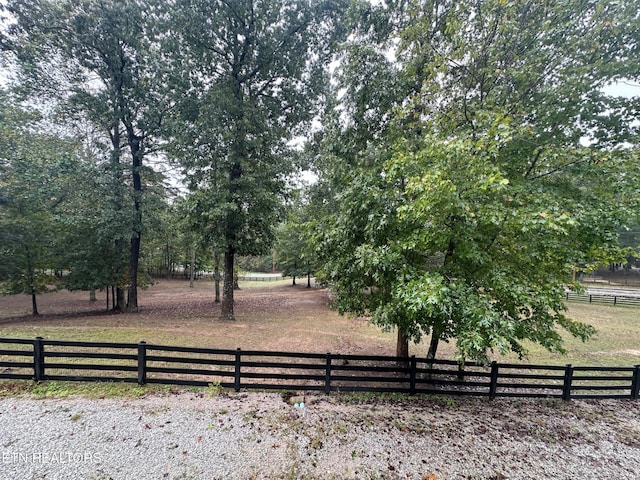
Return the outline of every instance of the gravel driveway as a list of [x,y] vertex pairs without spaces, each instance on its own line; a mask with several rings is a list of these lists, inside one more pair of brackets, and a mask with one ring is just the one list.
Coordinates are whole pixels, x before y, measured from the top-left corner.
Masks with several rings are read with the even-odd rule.
[[0,480],[44,479],[48,480],[241,479],[394,479],[442,480],[453,479],[640,479],[640,401],[580,401],[524,400],[416,397],[384,401],[366,396],[306,398],[305,408],[297,408],[284,402],[280,394],[251,393],[225,394],[211,397],[197,391],[132,399],[43,399],[7,398],[0,400]]

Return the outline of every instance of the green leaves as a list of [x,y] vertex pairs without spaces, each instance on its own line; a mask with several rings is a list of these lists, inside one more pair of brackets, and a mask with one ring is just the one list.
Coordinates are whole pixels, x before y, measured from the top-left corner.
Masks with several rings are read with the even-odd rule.
[[[431,355],[439,339],[456,341],[459,357],[487,361],[492,352],[525,354],[524,340],[536,341],[551,351],[562,351],[561,328],[585,340],[594,330],[564,317],[563,291],[575,266],[592,265],[619,254],[615,232],[639,197],[635,148],[619,143],[637,138],[623,118],[634,109],[633,102],[609,98],[600,90],[626,62],[637,62],[625,50],[602,41],[612,35],[608,18],[616,18],[619,39],[638,31],[627,10],[607,2],[491,2],[410,2],[404,9],[392,4],[386,12],[394,33],[364,50],[360,46],[377,38],[375,33],[354,38],[343,74],[343,127],[329,138],[356,138],[331,150],[334,160],[328,176],[338,189],[338,210],[325,238],[325,274],[335,289],[340,310],[369,315],[378,324],[397,328],[416,341],[431,334]],[[354,67],[396,39],[397,81],[389,78],[387,65],[365,72]],[[374,110],[367,94],[369,88],[385,89]],[[598,139],[586,146],[586,138]]]
[[[69,200],[75,196],[77,185],[73,179],[79,159],[77,149],[73,143],[57,137],[34,132],[26,119],[34,118],[30,113],[14,107],[10,98],[3,91],[0,97],[0,164],[2,168],[0,187],[4,200],[0,205],[0,279],[4,293],[26,293],[34,296],[55,286],[59,281],[44,271],[59,266],[59,253],[57,243],[63,234],[62,215]],[[34,300],[34,315],[38,312]]]

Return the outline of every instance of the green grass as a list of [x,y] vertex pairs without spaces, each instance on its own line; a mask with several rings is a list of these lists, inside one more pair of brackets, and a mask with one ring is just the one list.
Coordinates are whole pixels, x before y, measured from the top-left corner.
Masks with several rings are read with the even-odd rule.
[[[241,289],[248,289],[268,287],[292,285],[292,278],[283,278],[285,279],[258,281],[239,281],[239,285]],[[300,284],[300,279],[296,278],[296,283]],[[306,283],[306,276],[304,280]]]
[[[566,314],[569,318],[592,325],[596,330],[596,334],[585,343],[560,329],[564,342],[565,354],[551,353],[539,345],[531,342],[523,342],[528,355],[521,361],[514,353],[502,357],[498,354],[490,355],[490,359],[503,363],[514,363],[546,365],[607,366],[632,366],[640,364],[640,309],[630,307],[569,302]],[[443,359],[455,359],[455,340],[448,343],[441,342],[437,357]],[[418,356],[426,355],[429,340],[429,336],[419,345],[412,345],[410,351]]]
[[[0,312],[0,336],[31,339],[39,335],[47,339],[136,343],[142,340],[155,344],[227,349],[301,351],[312,351],[340,353],[358,353],[365,349],[372,354],[391,355],[394,351],[395,336],[369,324],[366,320],[343,317],[316,300],[309,303],[308,297],[316,296],[317,290],[291,286],[290,280],[268,282],[241,282],[242,291],[236,292],[236,321],[219,320],[219,307],[213,303],[213,287],[211,282],[197,282],[194,289],[189,289],[188,282],[175,282],[157,285],[139,293],[145,302],[139,314],[129,314],[65,317],[47,317],[47,312],[53,311],[53,307],[40,309],[46,314],[36,319],[25,318],[18,321],[3,321]],[[183,303],[177,308],[165,305],[160,312],[154,311],[156,302],[174,301]],[[58,301],[57,311],[65,311],[62,297],[57,293],[46,299],[50,302]],[[80,307],[87,304],[84,294],[78,293],[73,299]],[[100,300],[94,307],[102,307]]]
[[[25,396],[33,398],[62,398],[78,396],[86,398],[134,398],[154,394],[168,393],[165,386],[151,385],[140,386],[136,384],[120,382],[96,382],[92,383],[59,381],[50,381],[38,383],[32,381],[0,380],[0,398]],[[172,387],[174,391],[179,391]]]
[[10,327],[1,329],[1,336],[8,338],[32,339],[39,336],[46,339],[57,340],[94,341],[114,343],[136,343],[143,341],[159,345],[194,346],[207,347],[206,339],[193,332],[171,332],[146,328],[131,328],[123,327],[86,329],[82,328],[46,326],[48,327]]
[[532,363],[553,364],[568,364],[594,366],[628,366],[640,364],[640,312],[637,308],[575,303],[569,303],[567,315],[571,318],[595,326],[597,333],[589,341],[583,342],[567,334],[563,335],[565,343],[566,355],[552,354],[537,345],[528,345],[530,353],[529,359]]
[[[596,330],[596,334],[584,343],[580,340],[561,330],[560,332],[564,341],[565,354],[551,353],[539,345],[531,342],[524,342],[528,355],[522,361],[514,354],[504,356],[494,355],[491,359],[504,363],[520,363],[544,365],[563,365],[570,364],[578,366],[632,366],[640,363],[640,310],[636,308],[607,305],[600,305],[575,302],[569,302],[566,314],[571,319],[592,325]],[[442,358],[453,358],[455,354],[455,343],[441,345],[438,356]]]
[[[369,346],[367,353],[394,354],[395,334],[382,332],[364,321],[345,318],[327,309],[306,317],[302,323],[298,317],[284,316],[259,311],[231,323],[210,318],[199,318],[186,322],[178,318],[172,328],[154,328],[153,323],[121,321],[122,316],[98,317],[76,323],[57,325],[55,320],[47,320],[43,325],[36,322],[22,326],[18,324],[0,329],[0,336],[18,338],[33,338],[37,336],[54,339],[68,339],[88,341],[136,343],[141,339],[158,344],[202,346],[220,348],[233,348],[240,346],[245,349],[279,350],[279,339],[287,339],[293,347],[284,350],[312,351],[316,352],[335,351],[343,345]],[[566,355],[550,353],[538,345],[527,343],[528,355],[521,363],[547,365],[608,366],[629,366],[640,364],[640,313],[637,308],[579,303],[569,303],[568,317],[593,325],[598,331],[593,338],[585,343],[564,333]],[[150,385],[141,387],[135,384],[114,382],[87,383],[71,382],[42,382],[0,380],[0,397],[28,396],[38,398],[62,398],[70,396],[81,396],[89,398],[127,397],[132,398],[153,394],[169,394],[182,389],[178,387]],[[439,350],[438,358],[454,358],[455,343],[445,344]],[[421,344],[411,346],[411,353],[419,357],[425,357],[429,338],[425,338]],[[209,396],[216,396],[223,390],[215,383],[208,387],[191,389]],[[350,400],[355,403],[370,401],[371,394],[353,394]],[[504,357],[494,357],[498,362],[520,363],[516,356],[511,355]],[[344,353],[364,353],[360,349]]]

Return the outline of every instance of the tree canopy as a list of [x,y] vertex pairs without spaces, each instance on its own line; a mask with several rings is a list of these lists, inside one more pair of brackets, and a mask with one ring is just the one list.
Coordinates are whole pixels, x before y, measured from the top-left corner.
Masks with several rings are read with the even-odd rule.
[[188,92],[182,105],[174,152],[179,158],[194,190],[194,208],[198,208],[201,226],[209,232],[219,251],[224,252],[224,283],[221,317],[233,318],[234,255],[254,255],[267,253],[273,242],[289,175],[296,170],[296,156],[289,142],[297,134],[303,133],[313,118],[326,85],[325,79],[326,63],[330,59],[339,11],[337,2],[298,0],[238,1],[234,2],[185,0],[176,2],[173,20],[179,26],[175,34],[184,56],[178,60],[190,66],[184,86]]
[[[343,84],[347,106],[335,132],[328,140],[340,207],[327,226],[325,279],[335,287],[337,307],[346,312],[371,315],[376,324],[399,329],[399,354],[406,355],[406,340],[431,335],[429,356],[434,357],[439,341],[455,339],[459,357],[485,361],[492,352],[526,354],[525,340],[533,341],[554,352],[563,350],[558,326],[584,339],[593,332],[589,327],[569,320],[564,314],[564,288],[571,288],[572,268],[590,265],[618,255],[616,227],[631,219],[638,204],[637,126],[620,119],[632,116],[638,104],[605,95],[602,90],[631,59],[627,41],[637,33],[637,22],[623,6],[609,2],[495,2],[408,1],[404,9],[368,6],[369,21],[346,50]],[[377,70],[367,72],[363,84],[362,50],[383,60]],[[380,41],[375,32],[393,30]],[[334,143],[346,137],[354,140],[347,145]],[[382,85],[387,95],[375,95]]]
[[62,221],[67,205],[79,194],[76,174],[82,169],[78,147],[74,142],[54,136],[36,132],[35,125],[40,118],[37,114],[12,106],[8,97],[3,91],[0,96],[0,199],[0,288],[6,293],[28,293],[32,299],[32,315],[38,315],[36,295],[54,288],[57,282],[51,271],[61,265],[61,253],[59,243],[69,232],[64,230]]
[[[169,104],[174,100],[163,89],[168,81],[163,69],[162,52],[156,34],[153,2],[130,0],[120,2],[25,0],[15,0],[7,3],[7,8],[15,21],[9,25],[5,43],[15,59],[20,87],[30,99],[44,95],[63,119],[76,124],[77,132],[81,132],[105,153],[113,180],[113,209],[123,212],[122,224],[126,224],[129,231],[126,237],[117,241],[116,249],[128,255],[129,261],[125,284],[128,288],[127,309],[137,311],[138,264],[140,255],[144,190],[155,180],[144,161],[157,147],[158,132]],[[124,291],[119,291],[118,306],[124,308]],[[123,164],[127,152],[130,160]]]

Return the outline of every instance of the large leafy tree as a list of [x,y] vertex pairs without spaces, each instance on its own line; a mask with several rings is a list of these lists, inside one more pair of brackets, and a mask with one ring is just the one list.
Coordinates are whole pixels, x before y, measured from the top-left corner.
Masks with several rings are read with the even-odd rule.
[[[346,71],[346,112],[352,112],[340,128],[346,133],[355,132],[359,117],[370,122],[348,149],[332,147],[335,160],[349,164],[350,172],[338,198],[343,206],[333,220],[336,226],[327,232],[325,276],[336,288],[338,306],[344,311],[370,315],[378,324],[399,329],[399,340],[430,338],[429,358],[435,356],[439,341],[456,339],[459,357],[486,361],[491,352],[526,354],[524,340],[534,341],[553,351],[563,351],[558,326],[586,339],[593,330],[564,316],[563,294],[574,265],[606,261],[617,254],[616,227],[632,217],[638,198],[637,128],[628,121],[637,115],[637,101],[606,97],[601,88],[621,75],[635,76],[638,23],[634,10],[613,2],[433,1],[407,2],[406,9],[373,8],[368,36],[378,27],[394,32],[388,68],[398,68],[398,80],[390,81],[384,69],[372,79],[397,87],[388,107],[367,100],[367,86],[348,77],[360,57],[352,54]],[[406,355],[406,342],[399,342],[398,354]],[[375,43],[366,51],[375,53]]]
[[108,301],[110,290],[114,293],[111,299],[112,308],[121,309],[116,291],[123,291],[127,284],[127,270],[129,259],[126,250],[121,248],[131,234],[127,222],[123,221],[123,212],[114,210],[114,186],[119,185],[119,178],[113,172],[111,162],[102,162],[98,152],[84,150],[83,158],[75,173],[75,194],[68,199],[59,215],[59,220],[62,230],[56,241],[60,270],[68,273],[64,275],[62,285],[69,290],[93,290],[106,288]]
[[[138,268],[142,231],[142,215],[145,189],[151,181],[145,160],[158,147],[155,143],[167,104],[162,88],[167,85],[159,43],[155,39],[153,2],[129,0],[119,2],[87,0],[77,1],[13,0],[6,3],[15,22],[9,26],[9,34],[3,43],[13,53],[19,67],[18,76],[21,85],[28,88],[29,95],[44,97],[60,106],[66,121],[71,120],[91,133],[102,147],[108,149],[108,172],[113,180],[113,208],[119,217],[116,228],[129,230],[126,237],[116,241],[116,249],[129,255],[127,276],[128,292],[127,309],[137,311]],[[119,289],[118,306],[124,309],[124,291]]]
[[57,244],[65,233],[60,219],[68,202],[78,193],[77,172],[82,169],[78,147],[71,141],[49,134],[39,133],[37,129],[38,116],[31,112],[14,107],[8,96],[3,93],[0,97],[0,195],[0,280],[2,293],[24,293],[30,295],[32,300],[32,315],[39,315],[36,296],[55,286],[56,280],[50,273],[61,264]]
[[198,191],[194,204],[205,229],[213,233],[215,249],[224,252],[224,281],[221,314],[223,318],[233,318],[233,284],[235,255],[265,254],[271,246],[281,210],[281,197],[286,190],[286,178],[296,167],[289,141],[296,134],[304,133],[315,112],[314,105],[325,87],[323,73],[331,51],[337,3],[302,0],[224,1],[178,0],[172,18],[180,27],[173,38],[180,43],[183,55],[178,61],[189,66],[185,88],[187,92],[176,137],[177,151],[192,188]]

